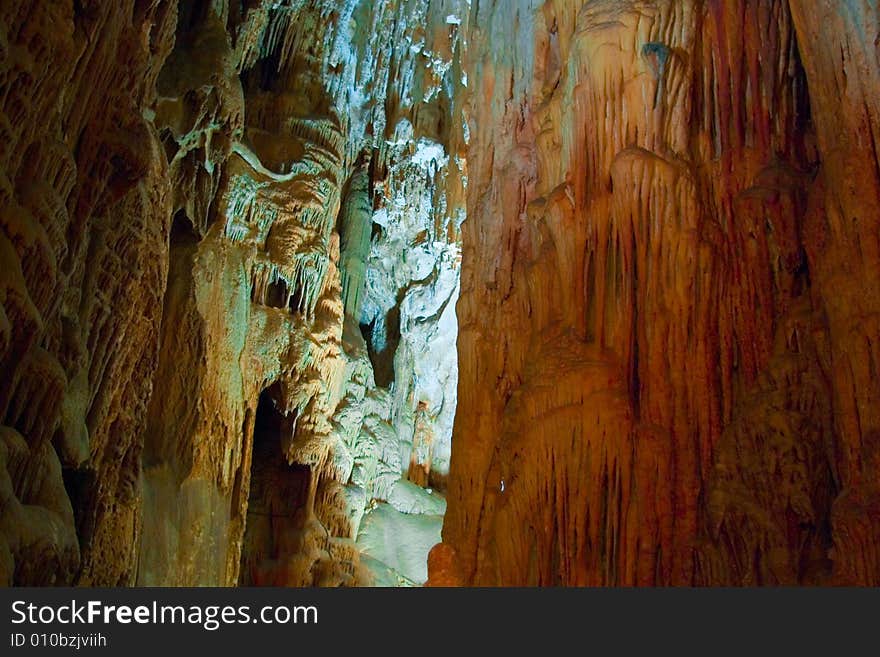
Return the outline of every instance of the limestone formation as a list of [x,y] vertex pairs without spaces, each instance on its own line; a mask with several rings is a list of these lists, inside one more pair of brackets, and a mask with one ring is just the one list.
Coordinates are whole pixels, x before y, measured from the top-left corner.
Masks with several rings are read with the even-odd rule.
[[878,12],[873,3],[769,0],[598,1],[588,2],[482,2],[469,16],[464,67],[468,71],[469,177],[459,321],[460,390],[444,537],[465,584],[651,585],[876,584],[876,517],[877,352],[878,163],[873,136],[878,128]]
[[880,585],[880,221],[880,12],[869,0],[99,0],[11,1],[0,11],[0,584],[120,585]]
[[[0,44],[2,259],[0,513],[0,578],[6,584],[161,585],[252,584],[349,585],[373,582],[356,542],[362,516],[404,479],[419,395],[427,396],[442,433],[437,476],[446,476],[455,394],[454,305],[458,283],[461,198],[447,200],[451,106],[460,82],[451,76],[459,32],[436,16],[451,14],[443,3],[346,0],[217,2],[173,0],[113,3],[61,1],[11,4],[0,11]],[[393,307],[407,352],[398,358],[361,334]],[[421,387],[413,381],[415,363],[428,370]],[[380,359],[387,378],[377,384],[374,373]],[[426,356],[435,341],[445,356]]]

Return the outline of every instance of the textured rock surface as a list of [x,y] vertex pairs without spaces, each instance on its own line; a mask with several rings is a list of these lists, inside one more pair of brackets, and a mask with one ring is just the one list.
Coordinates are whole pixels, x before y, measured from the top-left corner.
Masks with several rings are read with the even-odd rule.
[[880,165],[876,146],[880,129],[880,15],[869,0],[117,0],[4,2],[0,18],[0,584],[336,585],[583,584],[880,584]]
[[463,28],[468,37],[470,143],[468,201],[460,308],[460,397],[453,452],[440,574],[458,571],[466,584],[877,584],[877,531],[878,287],[878,115],[877,6],[868,2],[741,0],[542,2],[481,2]]
[[3,262],[0,277],[0,392],[5,468],[2,483],[0,582],[21,584],[126,583],[132,580],[139,532],[139,472],[147,405],[158,360],[158,331],[168,267],[168,240],[172,199],[168,167],[156,128],[143,114],[155,101],[156,78],[173,41],[175,13],[168,2],[112,2],[54,3],[5,3],[0,11],[0,82],[2,89],[0,173],[0,250]]
[[[438,436],[433,478],[446,476],[455,394],[455,307],[462,200],[446,199],[449,162],[449,122],[456,88],[457,25],[446,24],[447,3],[307,0],[228,2],[153,0],[115,3],[66,1],[5,4],[0,13],[0,215],[0,363],[0,580],[6,584],[193,585],[216,584],[347,585],[371,582],[355,541],[364,511],[406,477],[420,400],[427,403],[426,421]],[[386,350],[377,327],[364,339],[394,309],[394,347]]]

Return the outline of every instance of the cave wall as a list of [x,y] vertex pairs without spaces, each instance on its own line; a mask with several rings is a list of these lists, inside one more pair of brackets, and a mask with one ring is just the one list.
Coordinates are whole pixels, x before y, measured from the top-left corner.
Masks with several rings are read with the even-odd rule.
[[0,411],[3,426],[0,553],[0,581],[49,585],[70,582],[117,584],[131,581],[139,526],[138,481],[146,408],[158,359],[158,330],[167,275],[171,196],[167,164],[156,128],[143,114],[155,100],[155,81],[171,46],[176,14],[168,2],[83,2],[76,12],[72,3],[46,3],[35,11],[31,3],[5,3],[0,11],[0,67],[2,152],[0,167],[3,266],[0,323]]
[[432,580],[449,583],[541,585],[877,584],[877,492],[878,236],[880,200],[877,190],[878,12],[873,2],[765,0],[598,0],[591,2],[474,2],[466,28],[469,84],[462,111],[469,128],[468,220],[464,226],[459,348],[460,390],[443,546],[432,553]]
[[[406,476],[419,400],[411,380],[414,361],[428,363],[432,344],[449,338],[448,298],[458,290],[457,248],[464,196],[446,193],[451,159],[449,121],[456,93],[458,24],[446,22],[457,2],[330,0],[268,1],[136,0],[114,3],[66,0],[62,2],[6,3],[0,13],[1,267],[0,291],[0,583],[108,585],[354,585],[374,582],[371,566],[360,565],[359,521]],[[402,308],[399,330],[410,352],[388,351],[392,379],[378,384],[362,326],[373,320],[361,308]],[[427,377],[446,455],[435,470],[445,476],[455,388],[454,349],[441,368]],[[402,516],[430,508],[431,493],[419,487]],[[382,577],[389,575],[380,559],[368,557]],[[435,158],[426,160],[418,144],[430,145]],[[414,266],[397,271],[408,250]],[[284,518],[268,531],[266,517]],[[383,275],[393,283],[368,286]]]
[[879,9],[869,0],[378,0],[212,0],[6,2],[0,16],[0,584],[323,585],[430,584],[880,584],[880,387],[877,376],[880,327],[880,172],[876,147],[880,104]]

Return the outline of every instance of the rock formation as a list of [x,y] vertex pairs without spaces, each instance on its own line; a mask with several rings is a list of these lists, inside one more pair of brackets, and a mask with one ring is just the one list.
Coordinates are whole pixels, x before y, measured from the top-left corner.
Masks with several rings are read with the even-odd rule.
[[230,584],[347,585],[370,583],[394,570],[373,554],[362,567],[356,538],[363,515],[386,505],[392,524],[431,510],[433,533],[420,555],[423,582],[427,551],[438,540],[443,497],[405,482],[418,407],[438,440],[427,473],[441,481],[447,472],[457,373],[454,345],[463,195],[447,194],[446,180],[463,175],[451,157],[449,119],[457,87],[458,25],[445,22],[451,3],[401,2],[134,0],[114,2],[10,3],[0,13],[0,125],[2,129],[2,280],[0,420],[0,581],[7,584],[156,585]]
[[0,584],[155,585],[703,585],[880,584],[880,224],[880,14],[875,2],[822,0],[44,0],[4,3],[0,18]]
[[876,145],[880,94],[877,7],[871,2],[727,0],[548,2],[481,2],[470,15],[464,68],[470,72],[466,109],[470,116],[469,179],[459,320],[460,390],[444,539],[464,582],[482,584],[645,585],[878,584],[877,541],[878,333],[880,204]]

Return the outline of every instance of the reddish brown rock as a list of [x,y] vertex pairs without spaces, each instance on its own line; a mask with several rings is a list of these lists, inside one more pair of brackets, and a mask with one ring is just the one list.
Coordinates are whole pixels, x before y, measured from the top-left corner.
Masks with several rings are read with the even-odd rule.
[[876,11],[832,2],[806,3],[771,0],[661,2],[609,1],[582,3],[546,2],[534,13],[523,3],[483,3],[471,17],[466,68],[471,71],[468,113],[472,117],[459,338],[461,383],[444,539],[459,554],[465,582],[477,584],[721,584],[874,583],[875,474],[862,471],[880,397],[876,382],[876,285],[878,213],[875,98],[877,93]]
[[430,578],[424,586],[431,587],[459,587],[463,585],[457,562],[457,556],[453,548],[444,543],[440,543],[432,548],[428,556],[428,566]]

